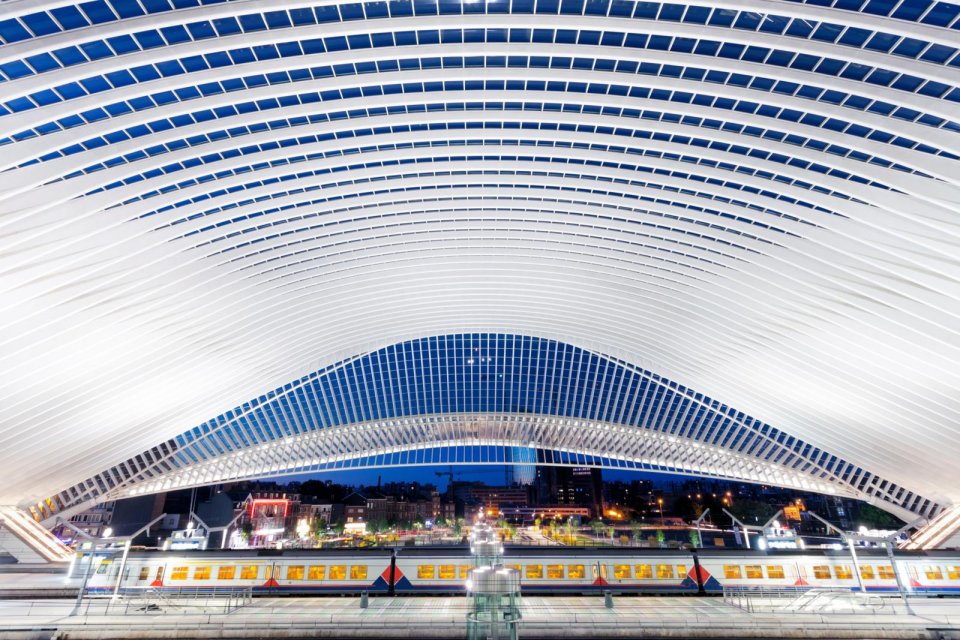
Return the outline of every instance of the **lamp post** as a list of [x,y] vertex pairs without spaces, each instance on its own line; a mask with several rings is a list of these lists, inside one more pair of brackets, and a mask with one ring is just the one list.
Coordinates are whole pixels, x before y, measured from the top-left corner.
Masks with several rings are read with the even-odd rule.
[[702,512],[695,522],[695,526],[697,534],[697,544],[695,547],[703,548],[701,528],[701,524],[702,522],[710,512],[710,508],[708,508]]
[[660,521],[661,527],[664,523],[663,510],[663,499],[662,497],[657,500],[659,508],[660,516]]
[[846,532],[841,530],[814,512],[808,510],[808,514],[823,523],[828,529],[836,532],[847,545],[850,553],[860,592],[864,594],[866,590],[863,583],[859,565],[859,561],[855,549],[855,540],[857,539]]

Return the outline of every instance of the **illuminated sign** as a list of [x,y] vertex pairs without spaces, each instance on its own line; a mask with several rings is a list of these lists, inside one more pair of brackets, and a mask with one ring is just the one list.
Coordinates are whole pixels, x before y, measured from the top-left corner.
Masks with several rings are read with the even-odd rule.
[[783,508],[784,517],[788,520],[801,521],[800,508],[797,506],[787,506]]

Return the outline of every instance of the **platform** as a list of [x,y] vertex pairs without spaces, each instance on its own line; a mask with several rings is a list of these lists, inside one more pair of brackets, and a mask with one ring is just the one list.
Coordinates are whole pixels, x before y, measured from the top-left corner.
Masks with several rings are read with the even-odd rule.
[[[465,637],[466,598],[456,597],[370,597],[368,609],[361,609],[358,597],[332,597],[328,598],[262,598],[229,613],[215,603],[196,606],[164,602],[158,609],[121,601],[111,605],[109,600],[86,600],[78,615],[70,615],[75,603],[67,600],[0,600],[0,638],[107,638],[356,638],[381,639],[407,637],[452,639]],[[905,638],[960,639],[960,600],[924,600],[913,603],[915,615],[908,615],[897,601],[890,600],[880,612],[848,614],[751,613],[715,598],[675,597],[617,597],[612,609],[605,608],[602,597],[524,597],[522,608],[521,638]]]

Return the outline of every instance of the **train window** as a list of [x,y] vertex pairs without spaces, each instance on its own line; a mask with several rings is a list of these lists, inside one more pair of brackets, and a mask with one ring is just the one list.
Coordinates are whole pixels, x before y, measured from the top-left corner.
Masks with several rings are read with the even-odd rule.
[[583,579],[585,576],[585,570],[584,565],[580,564],[576,564],[572,565],[568,565],[567,570],[567,575],[569,579]]
[[346,579],[346,565],[334,565],[330,567],[329,576],[329,580],[342,580]]
[[517,564],[510,564],[505,566],[508,568],[513,569],[514,569],[521,573],[522,569],[521,565]]
[[236,570],[236,566],[220,566],[218,569],[217,580],[233,580],[235,576]]
[[614,565],[614,569],[613,574],[615,579],[629,579],[631,574],[630,565]]
[[459,570],[459,579],[467,579],[469,570],[474,567],[471,565],[460,565]]
[[111,563],[112,562],[108,560],[104,560],[98,567],[96,573],[99,574],[105,574],[108,568]]
[[925,568],[925,574],[927,579],[932,580],[943,580],[943,575],[942,571],[940,567],[931,565],[927,565]]
[[657,579],[671,579],[675,577],[674,572],[674,566],[665,564],[657,564]]
[[147,580],[149,576],[149,567],[142,567],[140,570],[138,580],[141,581]]
[[187,579],[188,573],[188,567],[184,566],[178,566],[174,567],[170,577],[171,580],[183,580]]
[[744,567],[746,578],[749,579],[763,579],[763,575],[762,566],[758,565],[747,565]]
[[767,565],[767,574],[768,578],[773,579],[785,579],[785,574],[783,566],[779,565]]
[[724,574],[725,578],[730,579],[740,579],[742,575],[740,566],[736,565],[724,565]]
[[637,579],[652,579],[653,575],[651,565],[644,564],[642,565],[635,565],[634,570],[635,571],[634,576]]
[[366,580],[368,576],[368,569],[367,565],[352,565],[350,569],[350,580]]
[[892,565],[882,565],[877,567],[878,572],[880,579],[889,580],[895,579],[895,574]]
[[259,571],[258,570],[258,566],[254,565],[246,565],[241,567],[241,571],[240,580],[252,580],[257,579]]
[[439,565],[439,579],[451,580],[456,578],[456,565]]
[[867,580],[873,580],[875,577],[874,567],[867,565],[862,565],[860,568],[861,578]]
[[818,579],[831,579],[831,574],[829,565],[816,565],[813,567],[814,577]]
[[308,579],[314,581],[319,581],[324,579],[325,575],[325,571],[326,567],[322,565],[315,565],[309,567],[308,572]]
[[947,575],[949,580],[960,580],[960,566],[947,566],[948,571]]
[[301,565],[297,565],[295,566],[288,566],[286,572],[286,580],[303,580],[305,572],[305,567]]
[[435,565],[419,565],[418,570],[417,577],[420,579],[433,579],[435,576]]
[[677,573],[680,578],[685,577],[687,574],[687,569],[686,565],[680,564],[682,565],[677,565]]
[[547,579],[564,579],[564,569],[562,564],[558,564],[556,565],[547,565]]
[[199,566],[194,569],[193,578],[195,580],[209,580],[211,575],[211,566]]
[[837,579],[842,580],[848,580],[853,579],[853,573],[849,565],[838,565],[834,567],[834,572]]
[[533,564],[531,565],[527,565],[525,574],[527,579],[541,579],[543,576],[543,565],[537,564]]

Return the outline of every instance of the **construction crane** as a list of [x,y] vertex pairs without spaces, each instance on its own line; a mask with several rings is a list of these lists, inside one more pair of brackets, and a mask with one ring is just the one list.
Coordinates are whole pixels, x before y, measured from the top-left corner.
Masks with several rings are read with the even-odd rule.
[[453,496],[455,476],[452,465],[450,465],[448,471],[444,472],[435,472],[436,477],[448,477],[448,484],[446,494],[447,499],[452,499]]

